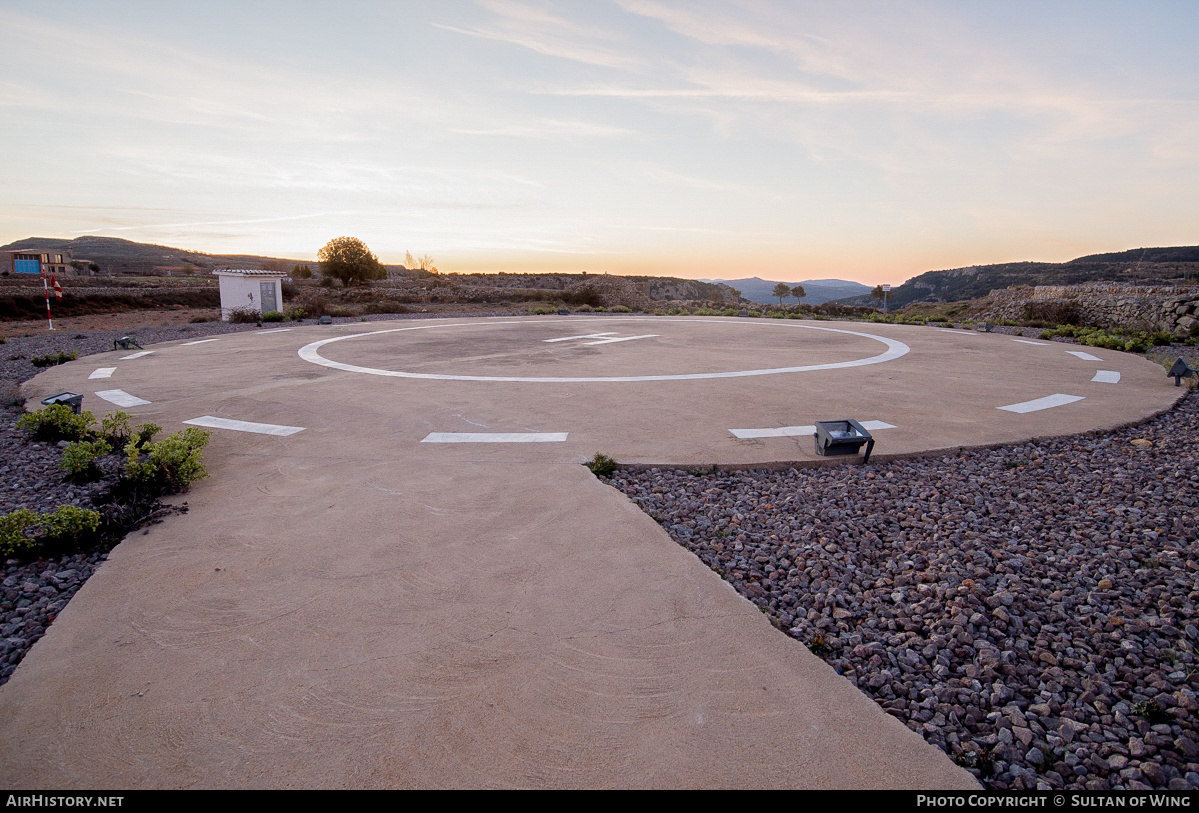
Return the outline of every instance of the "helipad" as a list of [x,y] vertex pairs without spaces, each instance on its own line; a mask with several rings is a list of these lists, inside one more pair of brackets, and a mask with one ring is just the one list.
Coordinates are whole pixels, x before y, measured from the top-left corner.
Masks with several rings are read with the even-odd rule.
[[[703,325],[733,325],[736,330],[724,330],[725,335],[708,333],[698,346],[686,343],[685,337],[672,342],[672,334],[685,333],[672,329],[690,320],[677,319],[667,333],[621,336],[617,331],[545,338],[539,340],[547,345],[570,341],[575,344],[537,350],[534,336],[538,322],[474,324],[457,323],[396,328],[318,340],[300,349],[299,354],[304,360],[333,369],[390,377],[438,380],[537,383],[622,383],[652,381],[678,381],[748,377],[849,368],[890,361],[906,354],[910,349],[900,341],[857,331],[798,324],[749,323],[755,326],[819,331],[875,340],[887,349],[883,352],[863,358],[765,368],[632,375],[548,376],[474,375],[391,370],[332,361],[320,353],[325,346],[352,339],[359,340],[418,330],[473,330],[467,341],[486,344],[489,351],[483,363],[495,363],[498,357],[523,363],[550,362],[562,367],[594,366],[588,352],[571,352],[604,344],[653,339],[650,360],[635,352],[623,363],[686,368],[688,362],[712,368],[715,357],[732,355],[730,345],[745,344],[745,336],[727,333],[742,333],[748,323],[698,320]],[[806,336],[776,334],[764,340],[773,343],[769,355],[793,359],[823,355],[827,350]],[[543,323],[553,335],[561,332],[560,321]],[[496,325],[513,325],[518,329],[496,336]],[[759,351],[763,347],[761,337],[750,337],[750,346]],[[393,337],[387,346],[404,346],[402,337]],[[445,348],[434,345],[434,355],[445,356]],[[737,367],[738,361],[731,358],[726,364]],[[493,348],[500,343],[506,348],[498,352]],[[477,362],[478,358],[466,358],[462,362]],[[615,360],[608,356],[601,361],[609,363]],[[428,348],[420,347],[415,352],[428,352]]]
[[816,420],[855,418],[875,428],[875,458],[1117,426],[1168,409],[1180,392],[1158,367],[1136,356],[1025,339],[901,326],[729,319],[579,317],[410,321],[287,329],[156,345],[151,355],[90,357],[45,372],[24,387],[31,401],[71,388],[97,414],[117,407],[176,432],[187,424],[212,428],[207,478],[186,495],[191,511],[128,538],[78,594],[0,692],[1,776],[12,787],[972,787],[974,780],[786,636],[618,493],[578,464],[600,451],[626,463],[745,464],[816,461],[809,429]]

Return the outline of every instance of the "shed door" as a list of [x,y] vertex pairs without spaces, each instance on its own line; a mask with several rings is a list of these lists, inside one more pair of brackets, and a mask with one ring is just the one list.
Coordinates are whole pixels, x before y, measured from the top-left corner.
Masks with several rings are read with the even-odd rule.
[[274,282],[260,282],[260,292],[261,312],[265,313],[279,310],[276,298],[276,287]]

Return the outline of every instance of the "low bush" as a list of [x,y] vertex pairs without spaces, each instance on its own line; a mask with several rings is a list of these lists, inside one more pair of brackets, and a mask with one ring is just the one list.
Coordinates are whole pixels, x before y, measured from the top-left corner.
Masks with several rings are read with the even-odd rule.
[[99,512],[67,505],[61,505],[52,513],[42,515],[41,520],[46,537],[55,542],[73,542],[78,543],[85,534],[94,532],[100,527],[101,517]]
[[9,556],[23,552],[43,540],[58,543],[79,543],[86,534],[95,532],[101,524],[101,514],[93,510],[61,505],[54,512],[43,514],[27,509],[19,509],[4,515],[0,515],[0,555]]
[[17,424],[19,428],[29,431],[40,441],[79,440],[88,435],[95,421],[93,413],[86,411],[76,415],[71,408],[63,404],[53,404],[20,417]]
[[1024,324],[1035,323],[1042,323],[1066,326],[1078,326],[1082,320],[1082,312],[1078,302],[1071,300],[1047,301],[1029,302],[1024,305]]
[[363,308],[363,313],[374,314],[399,314],[410,313],[412,309],[405,304],[389,300],[368,302]]
[[40,514],[28,509],[18,509],[5,515],[0,515],[0,555],[10,556],[32,546],[36,540],[27,535],[26,530],[40,525]]
[[101,418],[100,436],[106,440],[115,448],[121,448],[130,440],[133,434],[130,423],[130,415],[119,410]]
[[610,477],[614,472],[618,465],[614,459],[601,453],[596,453],[592,461],[587,463],[588,468],[597,476],[604,477]]
[[286,311],[285,314],[286,319],[290,321],[301,321],[309,315],[303,307],[294,307]]
[[20,408],[24,406],[25,398],[21,395],[19,385],[14,381],[0,381],[0,408]]
[[33,365],[37,367],[42,368],[59,365],[78,359],[78,351],[71,351],[69,352],[60,352],[34,357],[30,360]]
[[618,305],[611,308],[610,311],[614,313],[630,313],[632,312],[630,308],[624,305]]
[[1099,328],[1079,327],[1068,325],[1061,325],[1054,329],[1042,332],[1039,337],[1045,341],[1060,337],[1074,338],[1084,345],[1127,352],[1143,353],[1155,346],[1171,343],[1175,338],[1170,334],[1161,332],[1150,334],[1143,331],[1123,331],[1109,332]]
[[202,461],[202,451],[209,441],[212,433],[192,426],[154,443],[132,441],[124,447],[127,458],[124,474],[125,479],[138,487],[151,489],[161,494],[177,493],[186,490],[192,482],[208,476]]
[[101,457],[112,451],[112,447],[104,438],[95,440],[81,440],[69,443],[63,452],[63,456],[60,467],[67,471],[70,477],[77,482],[86,482],[97,479],[102,475],[96,461]]
[[269,323],[282,322],[285,320],[285,313],[278,311],[266,311],[261,314],[260,319],[263,322],[271,322]]
[[236,308],[229,311],[228,322],[239,324],[255,324],[259,322],[260,317],[260,313],[252,308],[245,307],[243,308]]

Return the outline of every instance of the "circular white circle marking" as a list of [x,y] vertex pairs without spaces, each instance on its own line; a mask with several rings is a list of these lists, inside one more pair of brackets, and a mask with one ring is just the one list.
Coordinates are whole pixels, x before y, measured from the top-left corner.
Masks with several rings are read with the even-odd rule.
[[[333,361],[320,355],[320,348],[331,343],[357,338],[406,331],[500,324],[505,325],[541,324],[553,321],[557,324],[567,324],[556,320],[526,320],[522,321],[455,323],[406,327],[358,333],[316,341],[301,348],[297,354],[306,361],[330,368],[351,372],[382,376],[419,379],[461,381],[550,383],[636,382],[692,380],[745,377],[848,368],[882,363],[899,358],[910,352],[910,347],[902,342],[874,334],[842,329],[809,325],[675,318],[671,322],[693,322],[763,327],[809,329],[851,335],[875,340],[885,345],[888,350],[875,356],[847,361],[789,367],[721,372],[665,375],[584,377],[533,377],[461,375],[405,372],[366,367]],[[593,319],[590,323],[618,321],[650,321],[645,319]]]

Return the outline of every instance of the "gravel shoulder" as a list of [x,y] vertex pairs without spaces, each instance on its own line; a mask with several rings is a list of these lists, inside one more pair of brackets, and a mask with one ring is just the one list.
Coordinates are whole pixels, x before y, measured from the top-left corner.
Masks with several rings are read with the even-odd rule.
[[1134,428],[949,455],[829,468],[704,473],[677,470],[617,471],[610,481],[767,615],[778,629],[803,642],[879,704],[995,789],[1199,789],[1199,732],[1196,727],[1199,629],[1199,452],[1199,392],[1192,391],[1172,411]]

